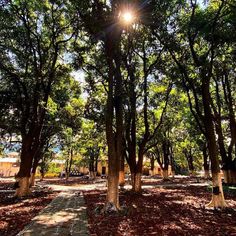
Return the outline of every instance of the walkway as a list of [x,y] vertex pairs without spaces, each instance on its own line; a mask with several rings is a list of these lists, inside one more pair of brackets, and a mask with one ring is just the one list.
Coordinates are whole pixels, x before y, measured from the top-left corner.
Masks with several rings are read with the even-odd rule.
[[63,192],[58,195],[44,210],[39,213],[25,229],[16,236],[85,236],[89,235],[87,217],[85,204],[83,196],[76,192]]
[[[98,189],[101,190],[106,189],[106,181],[97,181],[94,183],[84,185],[70,186],[56,185],[58,184],[38,183],[41,187],[45,186],[49,187],[54,191],[62,191],[47,207],[36,216],[27,227],[16,236],[85,236],[89,235],[87,217],[86,212],[86,208],[83,196],[78,191],[85,191]],[[163,187],[167,187],[186,186],[186,184],[180,183],[175,183],[169,182],[163,183],[158,181],[158,179],[152,179],[157,181],[150,185],[150,184],[145,186],[145,179],[149,182],[151,178],[145,178],[144,176],[143,181],[143,188]],[[203,183],[197,183],[193,182],[187,185],[198,185],[204,186],[209,184],[205,182]],[[129,190],[132,186],[127,184],[125,188]]]

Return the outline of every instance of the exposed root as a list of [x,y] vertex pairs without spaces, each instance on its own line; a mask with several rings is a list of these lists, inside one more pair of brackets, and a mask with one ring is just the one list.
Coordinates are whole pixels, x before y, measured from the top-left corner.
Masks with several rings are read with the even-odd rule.
[[118,213],[121,209],[120,210],[120,206],[116,206],[115,204],[111,202],[107,202],[101,212],[101,213],[111,215],[109,214],[114,214]]
[[228,206],[225,201],[223,201],[221,196],[215,195],[213,195],[212,198],[211,202],[206,205],[206,207],[212,208],[210,207],[217,208],[221,208],[223,209],[228,207]]

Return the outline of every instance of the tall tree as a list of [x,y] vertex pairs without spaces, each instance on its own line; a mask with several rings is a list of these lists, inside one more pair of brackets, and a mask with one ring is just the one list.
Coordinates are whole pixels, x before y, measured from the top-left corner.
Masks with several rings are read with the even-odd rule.
[[19,173],[17,175],[19,182],[19,187],[16,192],[16,196],[23,196],[29,194],[29,177],[33,159],[38,151],[41,136],[44,124],[49,99],[52,87],[64,74],[68,74],[71,70],[63,65],[65,63],[60,58],[65,52],[65,47],[70,39],[73,37],[71,26],[74,15],[68,17],[66,7],[66,1],[47,1],[41,2],[20,0],[18,1],[10,1],[5,6],[0,8],[1,26],[0,40],[1,60],[0,64],[1,78],[15,95],[12,99],[9,106],[12,119],[16,125],[16,130],[22,135],[21,161]]
[[[104,60],[107,70],[104,78],[107,84],[107,99],[105,116],[106,128],[106,135],[108,147],[108,169],[109,173],[108,180],[108,187],[106,205],[106,210],[116,210],[119,208],[118,187],[119,169],[120,161],[122,154],[123,121],[122,100],[122,78],[120,69],[121,65],[120,41],[121,39],[122,29],[119,18],[119,13],[120,9],[118,1],[113,1],[109,3],[101,1],[89,1],[86,3],[80,3],[71,1],[79,13],[84,29],[95,42],[102,52],[104,57]],[[96,25],[92,22],[97,22]]]
[[[137,28],[129,30],[127,39],[123,41],[123,59],[124,67],[122,71],[126,78],[124,82],[126,97],[124,106],[125,110],[125,134],[124,136],[126,148],[126,158],[130,167],[133,191],[141,192],[141,179],[144,156],[150,148],[154,145],[153,140],[157,134],[159,129],[162,124],[167,106],[170,92],[172,86],[165,79],[161,78],[160,67],[158,66],[161,61],[161,54],[162,48],[158,46],[153,46],[150,39],[150,32],[140,25]],[[155,92],[154,88],[157,83],[165,88],[160,92]],[[154,116],[158,109],[159,110],[159,116]],[[158,53],[155,52],[159,49]]]
[[[215,133],[214,118],[211,103],[212,98],[211,89],[211,82],[213,78],[213,72],[217,49],[222,45],[223,41],[219,40],[219,32],[226,23],[223,19],[226,12],[229,10],[227,1],[210,1],[204,9],[200,7],[197,1],[183,2],[172,1],[169,3],[161,3],[155,4],[155,11],[154,19],[158,19],[160,23],[156,24],[152,23],[153,34],[167,49],[176,65],[183,80],[183,86],[188,93],[190,106],[194,116],[199,126],[206,137],[209,156],[211,161],[211,166],[213,182],[213,191],[212,200],[209,206],[220,207],[225,207],[226,205],[224,198],[220,174],[219,159],[217,142]],[[163,11],[168,12],[170,14],[163,14]]]

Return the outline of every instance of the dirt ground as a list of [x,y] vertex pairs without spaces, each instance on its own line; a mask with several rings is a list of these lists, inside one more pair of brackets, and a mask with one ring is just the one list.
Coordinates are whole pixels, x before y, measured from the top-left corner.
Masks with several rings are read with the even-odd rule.
[[30,197],[20,199],[14,198],[14,179],[6,180],[0,180],[0,236],[11,236],[15,235],[23,229],[26,225],[30,223],[31,219],[33,218],[44,208],[57,196],[57,192],[52,193],[49,188],[46,187],[49,184],[57,185],[62,186],[76,186],[81,185],[92,184],[93,182],[92,180],[81,178],[71,178],[68,180],[56,178],[46,179],[40,183],[45,186],[45,188],[35,188],[35,189]]
[[18,199],[14,198],[14,194],[11,190],[13,190],[13,182],[0,182],[0,190],[7,190],[11,192],[0,192],[0,236],[14,236],[26,226],[30,222],[32,218],[38,214],[44,207],[50,203],[52,199],[54,199],[57,193],[53,193],[45,189],[38,191],[33,192],[31,196],[27,198]]
[[[123,235],[128,236],[132,235],[139,236],[155,235],[159,236],[190,235],[198,235],[231,236],[236,235],[236,190],[232,191],[226,191],[225,195],[228,204],[231,208],[223,210],[205,209],[205,205],[211,200],[211,193],[209,188],[205,186],[188,186],[189,180],[183,180],[175,182],[164,183],[159,180],[155,181],[145,181],[147,185],[156,185],[156,187],[144,190],[141,195],[134,194],[129,191],[123,191],[120,195],[120,204],[123,209],[120,213],[111,215],[104,215],[102,211],[106,193],[103,191],[90,191],[84,193],[88,209],[89,223],[89,228],[92,236],[116,236]],[[162,187],[163,184],[167,186]]]
[[[106,192],[102,190],[97,190],[83,191],[87,207],[89,225],[89,229],[92,236],[117,236],[121,235],[128,236],[143,236],[154,235],[158,236],[193,235],[236,236],[236,188],[225,187],[225,197],[230,208],[223,210],[206,209],[205,206],[211,199],[211,189],[205,185],[202,179],[180,178],[172,181],[164,182],[159,178],[154,179],[144,178],[143,182],[144,188],[142,194],[135,194],[128,190],[121,191],[120,198],[121,212],[106,215],[102,212],[106,196]],[[11,236],[15,235],[24,228],[39,211],[45,207],[59,193],[52,193],[49,188],[36,189],[30,198],[17,199],[13,197],[13,182],[0,182],[0,236]],[[83,179],[72,178],[68,181],[57,179],[44,180],[44,187],[48,184],[67,186],[75,186],[93,184],[97,186],[95,182]]]

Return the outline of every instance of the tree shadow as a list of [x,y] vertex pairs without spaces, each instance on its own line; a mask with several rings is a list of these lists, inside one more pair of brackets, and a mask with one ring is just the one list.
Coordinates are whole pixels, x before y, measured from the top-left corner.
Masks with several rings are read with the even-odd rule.
[[[211,198],[211,193],[206,191],[206,188],[194,187],[189,186],[188,188],[183,188],[179,187],[176,189],[160,188],[146,189],[141,195],[133,194],[129,191],[121,192],[120,202],[124,209],[120,214],[110,215],[95,214],[94,210],[98,204],[102,204],[105,200],[104,192],[98,191],[92,191],[85,193],[85,197],[88,208],[89,222],[90,232],[95,235],[180,235],[233,235],[236,231],[236,211],[228,209],[220,211],[205,209],[204,206]],[[233,207],[236,207],[236,197],[233,201]]]

